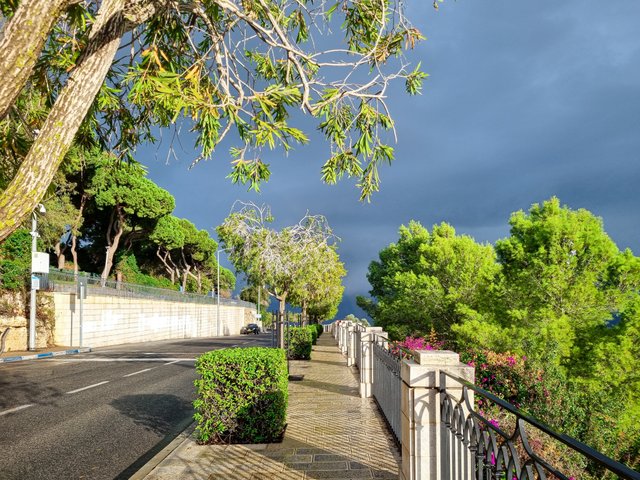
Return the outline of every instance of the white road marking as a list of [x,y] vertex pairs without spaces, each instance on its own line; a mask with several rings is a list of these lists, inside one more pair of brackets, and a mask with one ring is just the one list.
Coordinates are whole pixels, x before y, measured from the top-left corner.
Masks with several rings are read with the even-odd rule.
[[152,362],[184,361],[195,361],[195,358],[182,358],[171,357],[167,358],[87,358],[68,360],[62,360],[60,361],[72,363],[73,362],[143,362],[147,363]]
[[124,375],[123,378],[129,377],[142,373],[152,370],[154,368],[148,368],[146,369],[145,369],[128,374]]
[[26,404],[17,407],[0,412],[0,416],[7,415],[7,414],[22,410],[27,408],[33,406],[33,404]]
[[74,390],[66,392],[66,394],[72,394],[76,393],[89,389],[99,386],[103,385],[104,384],[109,383],[109,381],[104,381],[95,384],[84,387]]
[[164,364],[164,365],[168,365],[177,363],[178,362],[182,360],[175,360],[170,362]]

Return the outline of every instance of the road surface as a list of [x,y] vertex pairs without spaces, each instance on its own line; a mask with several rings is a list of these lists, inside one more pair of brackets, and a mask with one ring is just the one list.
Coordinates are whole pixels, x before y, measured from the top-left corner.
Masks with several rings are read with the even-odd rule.
[[205,351],[234,346],[270,346],[272,335],[262,334],[233,337],[176,340],[100,348],[92,353],[58,357],[50,359],[0,364],[0,476],[1,480],[110,479],[127,479],[180,433],[192,421],[195,377],[194,359]]

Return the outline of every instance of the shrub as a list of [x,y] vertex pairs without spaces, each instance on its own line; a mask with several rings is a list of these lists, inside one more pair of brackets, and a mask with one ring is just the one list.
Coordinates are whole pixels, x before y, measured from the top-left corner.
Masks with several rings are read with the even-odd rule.
[[8,237],[0,246],[0,285],[3,289],[12,290],[21,290],[27,287],[30,276],[31,250],[31,244],[32,238],[28,230],[23,229],[19,229]]
[[311,334],[312,338],[312,345],[315,345],[317,342],[318,335],[317,330],[314,325],[309,325],[305,328],[307,328]]
[[224,349],[208,352],[197,358],[196,371],[201,377],[195,381],[197,397],[194,403],[199,443],[262,443],[279,441],[284,431],[288,398],[288,375],[285,355],[283,350],[261,347]]
[[290,359],[298,359],[309,360],[311,356],[312,344],[312,338],[311,331],[306,327],[292,327],[289,328],[285,337],[286,348]]
[[312,325],[316,328],[317,334],[318,339],[322,334],[324,330],[323,325],[319,323]]

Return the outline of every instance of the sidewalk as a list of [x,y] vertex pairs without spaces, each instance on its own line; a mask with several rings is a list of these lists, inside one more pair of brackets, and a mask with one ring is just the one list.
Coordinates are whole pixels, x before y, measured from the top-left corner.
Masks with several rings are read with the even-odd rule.
[[153,461],[131,478],[162,479],[254,480],[349,479],[397,479],[400,459],[398,450],[373,399],[360,399],[356,377],[338,350],[334,340],[329,333],[324,333],[314,347],[311,362],[292,361],[290,374],[304,375],[304,381],[289,382],[288,428],[281,444],[200,446],[195,443],[194,436],[186,432],[184,439],[173,443],[178,446],[156,466]]
[[57,356],[91,352],[93,350],[89,347],[76,347],[55,346],[51,347],[41,348],[34,351],[11,351],[0,354],[0,364],[5,363],[26,360],[34,360],[44,358],[48,358]]

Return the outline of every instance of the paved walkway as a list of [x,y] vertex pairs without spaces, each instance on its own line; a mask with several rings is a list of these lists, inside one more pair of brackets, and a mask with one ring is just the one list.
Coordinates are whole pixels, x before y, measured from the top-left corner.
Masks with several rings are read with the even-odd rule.
[[148,480],[172,479],[246,480],[351,479],[373,478],[380,479],[397,479],[400,459],[398,450],[373,400],[360,398],[354,371],[346,366],[346,360],[338,351],[334,340],[329,333],[324,333],[314,348],[311,362],[292,361],[290,373],[304,375],[304,381],[289,383],[288,425],[283,443],[277,444],[212,446],[196,445],[193,435],[189,435],[144,478]]

